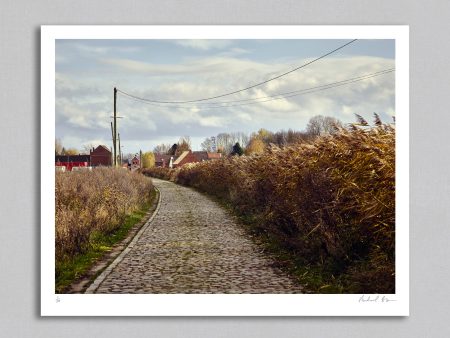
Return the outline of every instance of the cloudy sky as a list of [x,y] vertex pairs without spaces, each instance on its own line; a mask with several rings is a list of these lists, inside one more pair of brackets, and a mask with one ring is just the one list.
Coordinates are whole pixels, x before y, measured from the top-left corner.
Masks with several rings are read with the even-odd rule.
[[[66,147],[81,149],[87,144],[112,145],[110,124],[113,111],[113,88],[147,100],[174,102],[196,100],[235,91],[283,74],[337,48],[351,40],[56,40],[56,135]],[[151,150],[159,143],[174,143],[182,136],[190,136],[194,150],[200,150],[200,143],[206,138],[222,132],[254,132],[261,128],[273,131],[288,129],[304,130],[309,119],[316,115],[333,116],[346,123],[355,121],[354,112],[372,120],[373,111],[379,113],[383,120],[390,122],[395,108],[395,76],[393,72],[329,89],[313,91],[275,100],[266,97],[321,86],[378,72],[395,66],[395,40],[358,40],[344,48],[314,63],[273,81],[242,92],[208,101],[178,104],[147,103],[133,99],[119,92],[117,102],[118,115],[124,117],[117,122],[124,154]],[[230,102],[221,104],[211,102]]]

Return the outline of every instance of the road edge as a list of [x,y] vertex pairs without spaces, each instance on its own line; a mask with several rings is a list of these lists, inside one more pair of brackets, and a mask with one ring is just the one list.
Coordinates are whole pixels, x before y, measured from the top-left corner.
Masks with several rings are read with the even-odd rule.
[[157,206],[152,215],[137,233],[124,250],[105,268],[102,272],[89,286],[84,293],[87,294],[93,294],[98,288],[105,279],[112,271],[124,258],[128,253],[134,246],[143,233],[151,224],[154,218],[157,214],[159,210],[161,203],[162,197],[161,190],[154,186],[154,188],[158,193],[158,201]]

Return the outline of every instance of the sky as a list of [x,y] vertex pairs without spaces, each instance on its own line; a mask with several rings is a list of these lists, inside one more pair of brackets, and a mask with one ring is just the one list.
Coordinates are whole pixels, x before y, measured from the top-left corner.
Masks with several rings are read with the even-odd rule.
[[[351,40],[324,39],[320,40],[142,40],[73,40],[56,40],[56,138],[60,139],[64,147],[82,150],[84,146],[101,144],[112,147],[110,122],[113,111],[113,88],[137,97],[153,101],[175,102],[197,100],[233,92],[267,80],[303,65],[345,44]],[[150,151],[160,143],[173,144],[182,136],[190,136],[193,150],[201,150],[200,145],[206,138],[225,132],[242,132],[250,134],[264,128],[274,132],[287,129],[304,130],[310,118],[317,115],[332,116],[346,123],[355,122],[355,112],[372,122],[374,111],[386,122],[391,122],[395,112],[395,71],[333,88],[273,100],[265,97],[321,86],[378,72],[395,67],[395,40],[358,40],[345,47],[311,64],[272,81],[235,94],[200,102],[176,104],[152,103],[136,100],[119,92],[117,98],[118,128],[123,154]],[[233,103],[215,104],[234,100]]]

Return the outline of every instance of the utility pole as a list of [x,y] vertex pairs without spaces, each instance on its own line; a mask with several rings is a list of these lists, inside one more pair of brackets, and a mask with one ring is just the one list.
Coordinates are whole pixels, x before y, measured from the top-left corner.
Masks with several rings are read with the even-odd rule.
[[[113,122],[111,122],[111,128],[112,138],[113,146],[115,142],[114,139],[114,135]],[[114,156],[113,149],[111,149],[112,158],[111,159],[112,161],[111,163],[113,166],[114,162]]]
[[139,154],[140,156],[140,161],[139,166],[140,164],[140,168],[142,168],[142,151],[141,149]]
[[119,166],[122,166],[122,157],[121,152],[122,154],[121,150],[120,137],[120,133],[118,133],[118,137],[119,149]]
[[116,124],[117,116],[116,108],[117,98],[117,90],[115,86],[114,88],[114,129],[113,143],[114,151],[114,167],[117,167],[117,153],[116,145],[117,127],[117,122]]

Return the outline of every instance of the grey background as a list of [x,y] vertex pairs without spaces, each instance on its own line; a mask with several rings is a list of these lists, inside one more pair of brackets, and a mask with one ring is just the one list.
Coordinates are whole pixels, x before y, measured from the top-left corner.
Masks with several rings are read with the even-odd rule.
[[[449,144],[446,133],[450,122],[450,112],[445,101],[450,94],[449,67],[450,0],[424,2],[420,1],[365,0],[353,1],[334,0],[320,1],[213,0],[179,1],[174,0],[152,1],[85,1],[54,1],[2,0],[0,4],[0,105],[1,109],[0,138],[2,150],[0,252],[0,326],[3,337],[133,337],[146,336],[169,337],[227,337],[234,336],[259,337],[450,337],[449,312],[449,225],[450,179],[448,174]],[[410,136],[410,184],[411,316],[403,318],[134,318],[39,318],[39,241],[40,233],[39,188],[40,90],[39,27],[45,24],[410,24],[410,101],[411,107]]]

